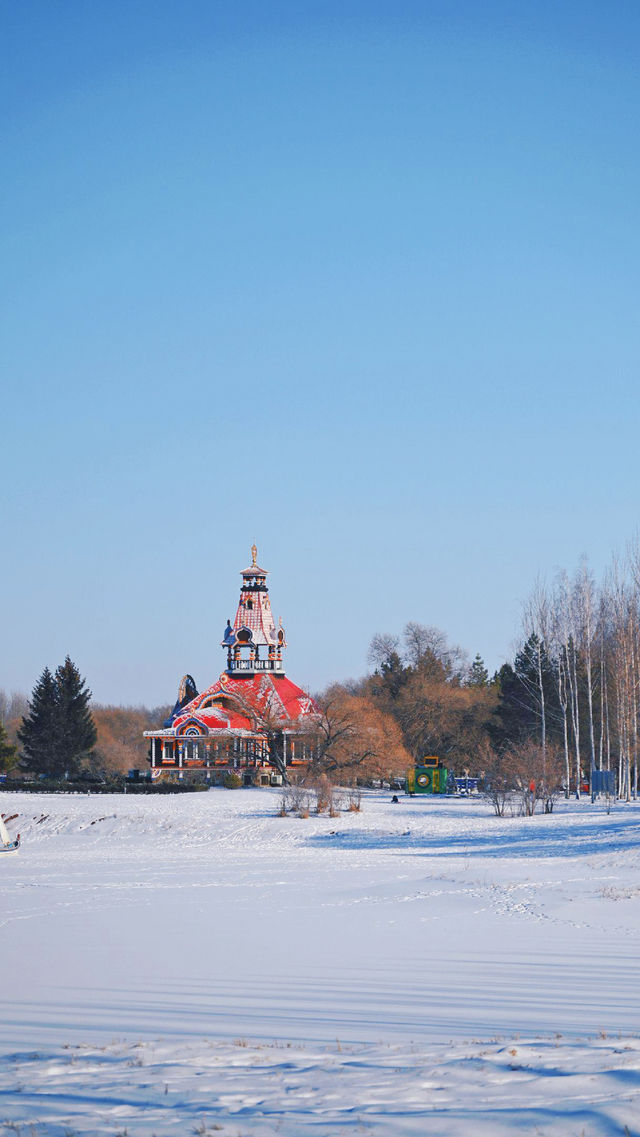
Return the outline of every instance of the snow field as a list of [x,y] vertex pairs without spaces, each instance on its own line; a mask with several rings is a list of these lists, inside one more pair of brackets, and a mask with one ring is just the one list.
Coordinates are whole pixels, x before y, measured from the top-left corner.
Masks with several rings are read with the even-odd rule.
[[20,854],[1,863],[0,988],[4,1008],[0,1030],[0,1132],[69,1137],[73,1134],[275,1134],[504,1134],[517,1132],[594,1137],[640,1132],[639,952],[640,810],[619,804],[610,815],[588,802],[561,804],[553,817],[495,819],[481,800],[405,800],[393,807],[389,794],[365,794],[362,812],[309,818],[276,817],[280,794],[269,790],[219,791],[176,797],[5,794],[0,806],[23,836]]
[[583,1134],[598,1137],[635,1132],[640,1102],[640,1039],[613,1042],[595,1038],[570,1044],[563,1041],[518,1040],[500,1044],[468,1043],[426,1048],[407,1045],[354,1047],[339,1044],[305,1048],[278,1043],[258,1045],[239,1038],[234,1044],[216,1042],[107,1044],[103,1047],[75,1046],[56,1051],[8,1056],[0,1083],[5,1132],[70,1137],[74,1135],[164,1137],[173,1134],[225,1134],[229,1137],[295,1137],[306,1132],[334,1137],[345,1134],[452,1137],[529,1133],[560,1137]]

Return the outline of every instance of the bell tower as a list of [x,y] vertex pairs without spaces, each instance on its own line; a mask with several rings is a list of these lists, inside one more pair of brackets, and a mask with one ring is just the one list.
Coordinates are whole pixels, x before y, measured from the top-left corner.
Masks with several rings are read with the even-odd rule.
[[285,674],[282,653],[286,645],[284,629],[281,620],[277,629],[272,614],[266,577],[269,573],[257,564],[257,548],[255,544],[251,548],[251,566],[241,571],[242,581],[239,602],[233,626],[228,620],[221,645],[227,649],[227,673],[239,678],[262,672],[267,672],[281,676]]

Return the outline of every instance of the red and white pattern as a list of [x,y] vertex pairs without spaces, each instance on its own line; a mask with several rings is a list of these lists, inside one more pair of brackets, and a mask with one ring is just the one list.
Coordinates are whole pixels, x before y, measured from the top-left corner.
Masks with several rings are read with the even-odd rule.
[[189,703],[175,720],[172,728],[177,735],[188,724],[201,723],[205,734],[221,731],[243,731],[252,732],[260,721],[268,720],[277,722],[284,729],[301,728],[319,713],[319,709],[311,697],[287,677],[264,674],[237,678],[224,672],[215,683]]
[[251,631],[254,644],[272,646],[277,644],[277,632],[271,609],[268,592],[257,591],[241,592],[240,599],[233,626],[236,634],[243,626]]

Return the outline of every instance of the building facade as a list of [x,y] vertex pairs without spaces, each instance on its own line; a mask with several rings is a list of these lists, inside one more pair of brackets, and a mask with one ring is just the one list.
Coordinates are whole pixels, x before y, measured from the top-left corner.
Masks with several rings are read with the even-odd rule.
[[233,774],[246,785],[280,784],[288,769],[307,764],[320,711],[312,698],[286,676],[284,658],[286,642],[281,620],[276,628],[266,581],[268,573],[257,564],[257,548],[253,545],[251,566],[243,570],[239,602],[233,623],[228,619],[221,645],[226,653],[226,669],[212,685],[200,694],[191,675],[183,677],[175,706],[161,729],[146,731],[152,778],[204,781],[222,785]]

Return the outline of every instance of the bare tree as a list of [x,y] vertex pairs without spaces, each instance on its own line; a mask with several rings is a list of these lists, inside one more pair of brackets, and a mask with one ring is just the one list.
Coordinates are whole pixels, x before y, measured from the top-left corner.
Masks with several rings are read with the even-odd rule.
[[633,681],[631,644],[636,606],[633,602],[628,584],[624,579],[618,562],[615,558],[609,576],[609,588],[612,618],[612,657],[615,680],[615,699],[618,748],[618,794],[629,802],[631,794],[630,761],[633,728],[632,701],[632,687]]
[[379,669],[384,665],[389,666],[391,660],[394,655],[399,658],[400,650],[400,637],[392,634],[376,633],[373,637],[370,644],[367,657],[370,664]]
[[537,745],[530,741],[526,741],[519,746],[512,749],[506,756],[511,767],[513,780],[520,800],[521,810],[525,815],[533,815],[539,802],[542,804],[545,813],[552,813],[556,797],[562,792],[562,770],[563,764],[561,754],[552,746],[548,746],[545,752]]
[[325,774],[333,781],[351,782],[358,777],[376,777],[402,773],[412,762],[404,746],[400,729],[392,716],[377,706],[373,700],[367,697],[352,695],[340,685],[333,685],[319,699],[322,713],[314,724],[313,760],[310,768],[314,776]]
[[405,647],[405,658],[408,664],[413,667],[419,667],[426,656],[430,655],[443,662],[447,660],[448,654],[448,647],[445,633],[433,626],[423,625],[417,622],[411,621],[405,625],[403,632],[403,639]]
[[562,778],[563,760],[559,750],[549,745],[544,753],[540,744],[530,740],[526,740],[499,754],[486,748],[484,754],[485,770],[480,784],[481,792],[491,803],[497,816],[504,816],[508,806],[515,801],[519,807],[519,812],[527,816],[532,816],[541,802],[545,813],[551,813],[557,796],[562,792]]
[[546,752],[547,738],[547,714],[544,677],[543,660],[544,653],[551,638],[551,608],[547,591],[542,581],[538,577],[531,595],[524,608],[524,624],[525,634],[535,646],[536,654],[536,664],[541,731],[541,744],[543,756]]
[[596,770],[617,768],[618,794],[627,800],[637,796],[640,741],[640,538],[636,537],[624,560],[614,557],[601,586],[597,584],[584,557],[571,582],[564,571],[558,575],[550,603],[543,588],[537,584],[525,610],[525,627],[531,634],[527,643],[529,692],[536,683],[536,711],[541,717],[540,745],[544,755],[549,745],[549,714],[542,677],[543,645],[548,649],[562,724],[565,787],[575,786],[576,797],[580,798],[583,758],[590,763],[592,792]]
[[577,628],[575,594],[571,588],[567,574],[563,572],[560,578],[565,614],[565,626],[566,636],[563,647],[564,664],[567,682],[575,761],[575,796],[579,800],[581,791],[582,771],[580,721],[578,650],[577,645],[578,633]]
[[587,684],[587,700],[591,773],[596,768],[596,762],[594,725],[592,656],[595,631],[595,614],[597,603],[595,584],[585,556],[583,556],[574,582],[573,597],[578,646],[582,654]]
[[600,722],[599,726],[598,761],[599,769],[603,768],[606,748],[606,769],[610,770],[611,752],[611,737],[609,716],[607,643],[610,621],[609,600],[605,587],[600,592],[598,619],[599,669],[600,677]]
[[462,648],[457,645],[450,645],[444,632],[436,627],[411,621],[406,624],[402,634],[405,647],[404,657],[408,665],[415,669],[426,670],[435,662],[440,665],[447,679],[456,679],[462,681],[469,669],[468,657]]
[[503,817],[513,792],[513,779],[509,761],[506,753],[497,753],[487,743],[479,756],[481,773],[479,784],[479,789],[483,797],[491,803],[496,816]]
[[568,685],[567,652],[569,637],[567,614],[564,599],[565,590],[561,579],[556,585],[553,596],[551,610],[551,623],[550,650],[554,667],[559,704],[562,716],[565,790],[565,797],[569,797],[571,780],[568,723]]

